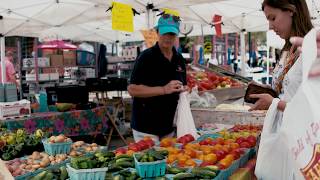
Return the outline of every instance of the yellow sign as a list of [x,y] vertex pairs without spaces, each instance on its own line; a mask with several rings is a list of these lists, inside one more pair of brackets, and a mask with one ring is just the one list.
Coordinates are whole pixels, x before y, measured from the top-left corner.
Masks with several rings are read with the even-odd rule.
[[163,10],[165,13],[166,14],[170,14],[176,16],[180,16],[178,11],[166,8],[163,8]]
[[112,29],[115,30],[123,31],[132,32],[134,31],[133,22],[133,14],[132,7],[129,5],[121,3],[115,2],[113,2],[112,15]]
[[141,30],[142,35],[143,34],[145,41],[146,45],[148,48],[151,47],[157,42],[158,38],[156,31],[153,29],[149,30]]

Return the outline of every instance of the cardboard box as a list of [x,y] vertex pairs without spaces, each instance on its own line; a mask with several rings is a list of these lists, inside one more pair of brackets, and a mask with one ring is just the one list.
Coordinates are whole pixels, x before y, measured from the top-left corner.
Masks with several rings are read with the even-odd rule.
[[31,111],[30,106],[30,101],[26,100],[20,100],[22,101],[10,102],[4,103],[0,103],[0,119],[4,119],[12,117],[21,116],[30,116]]
[[[37,58],[38,62],[38,67],[49,67],[50,65],[50,58],[48,57],[39,57]],[[23,61],[23,67],[35,67],[35,58],[24,58]]]
[[63,53],[64,61],[64,65],[69,66],[76,66],[76,51],[64,51]]
[[51,66],[63,66],[63,55],[50,55],[50,62]]
[[43,49],[42,52],[42,56],[45,57],[49,57],[54,54],[57,54],[58,50],[52,49]]
[[64,65],[67,66],[76,66],[76,59],[65,59],[64,57]]

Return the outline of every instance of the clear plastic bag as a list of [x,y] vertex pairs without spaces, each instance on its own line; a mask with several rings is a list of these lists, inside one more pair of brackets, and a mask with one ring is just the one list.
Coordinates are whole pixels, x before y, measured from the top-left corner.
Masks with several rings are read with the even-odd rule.
[[192,91],[188,96],[190,102],[190,106],[194,108],[203,108],[216,107],[218,104],[218,102],[216,98],[213,94],[206,92],[201,95],[200,96],[197,87],[194,87],[192,90]]

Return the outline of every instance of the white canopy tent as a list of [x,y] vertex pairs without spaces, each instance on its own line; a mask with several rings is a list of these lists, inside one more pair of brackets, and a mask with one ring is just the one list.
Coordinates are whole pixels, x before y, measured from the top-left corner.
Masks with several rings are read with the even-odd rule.
[[[130,33],[115,31],[111,30],[111,13],[106,11],[111,5],[113,1],[97,0],[29,0],[25,1],[21,0],[0,0],[0,14],[4,17],[3,21],[4,25],[2,31],[4,36],[29,36],[40,37],[44,39],[58,37],[64,39],[69,39],[104,42],[143,40],[139,30],[154,26],[156,18],[156,9],[167,8],[178,10],[184,23],[193,24],[194,26],[190,36],[194,36],[210,34],[215,34],[215,30],[209,25],[214,14],[221,15],[223,24],[222,29],[222,33],[229,33],[236,32],[241,33],[241,37],[244,37],[244,30],[248,32],[265,31],[269,28],[261,8],[261,1],[251,0],[174,0],[116,0],[116,1],[132,5],[142,15],[136,15],[134,19],[135,25],[135,33]],[[320,8],[320,1],[311,0],[307,0],[315,24],[320,24],[320,16],[318,12]],[[244,39],[242,40],[242,52],[244,49]]]

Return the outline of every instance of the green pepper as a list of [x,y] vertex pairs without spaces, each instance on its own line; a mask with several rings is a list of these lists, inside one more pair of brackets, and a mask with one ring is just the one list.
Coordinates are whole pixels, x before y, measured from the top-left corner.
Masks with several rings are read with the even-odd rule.
[[12,159],[12,157],[10,153],[3,153],[2,155],[2,159],[6,161]]
[[12,151],[8,153],[10,153],[12,157],[16,157],[18,155],[18,151],[16,150],[12,150]]

